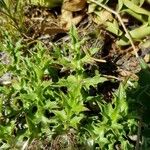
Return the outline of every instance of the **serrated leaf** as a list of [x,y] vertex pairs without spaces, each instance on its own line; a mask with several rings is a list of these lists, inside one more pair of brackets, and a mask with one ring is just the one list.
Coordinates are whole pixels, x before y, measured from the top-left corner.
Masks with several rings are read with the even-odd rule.
[[89,86],[94,86],[98,84],[98,83],[102,83],[108,80],[106,79],[108,78],[102,77],[99,75],[97,75],[91,78],[82,79],[84,80],[82,81],[84,86],[87,88],[91,87]]
[[80,116],[76,116],[72,118],[71,117],[70,124],[73,128],[77,129],[77,125],[80,123],[81,119],[83,119],[84,116],[82,115],[78,115]]
[[69,33],[70,33],[71,40],[73,45],[76,45],[74,44],[78,43],[78,37],[77,30],[75,26],[72,26]]
[[[31,118],[26,115],[25,119],[26,117],[27,126],[28,124],[28,129],[32,137],[37,137],[38,131],[37,127],[36,126],[36,125]],[[34,131],[34,132],[33,133],[33,131]]]
[[50,110],[58,108],[57,102],[55,100],[54,102],[49,100],[45,102],[47,103],[44,105],[44,107],[45,109],[49,109]]
[[67,120],[67,116],[65,111],[63,110],[59,111],[54,111],[54,114],[57,116],[55,117],[59,117],[57,118],[62,122],[68,121]]

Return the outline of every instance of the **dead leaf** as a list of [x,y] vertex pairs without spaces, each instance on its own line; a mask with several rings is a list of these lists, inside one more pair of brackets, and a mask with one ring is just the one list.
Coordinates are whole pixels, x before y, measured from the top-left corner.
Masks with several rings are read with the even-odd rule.
[[45,23],[44,25],[44,22],[41,26],[41,32],[45,34],[54,35],[55,34],[67,32],[65,30],[55,23],[48,23],[50,24]]
[[[71,29],[70,28],[73,24],[76,25],[81,21],[85,14],[85,12],[83,13],[84,12],[79,12],[79,13],[78,15],[78,11],[82,11],[85,8],[86,4],[86,0],[64,0],[62,7],[61,14],[62,12],[61,17],[61,22],[60,20],[63,29],[67,30]],[[74,18],[74,14],[76,12],[77,14]]]
[[[113,17],[111,13],[105,10],[101,10],[103,11],[98,11],[96,12],[95,10],[95,13],[92,17],[93,21],[98,24],[101,25],[101,24],[105,24],[105,22],[109,20],[109,21],[113,20]],[[96,15],[95,16],[95,14],[96,14]]]
[[64,0],[62,7],[62,9],[67,10],[73,12],[79,11],[85,8],[86,4],[86,0]]
[[145,62],[148,62],[146,63],[150,62],[150,54],[146,54],[144,58]]
[[131,79],[138,80],[138,76],[135,74],[129,71],[124,70],[120,70],[119,72],[119,76],[120,75],[123,77],[130,77]]
[[72,12],[66,10],[62,10],[61,23],[62,28],[66,30],[69,30],[72,25],[76,25],[81,21],[84,16],[84,14],[76,15],[78,16],[74,17],[73,16]]

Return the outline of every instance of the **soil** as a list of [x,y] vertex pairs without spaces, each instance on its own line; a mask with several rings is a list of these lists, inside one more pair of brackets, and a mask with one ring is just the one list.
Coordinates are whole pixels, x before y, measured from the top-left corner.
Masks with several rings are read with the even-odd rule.
[[[98,59],[103,59],[107,61],[107,63],[105,64],[101,64],[100,70],[101,68],[102,73],[109,75],[116,75],[116,71],[117,72],[120,78],[123,74],[124,70],[133,74],[137,73],[140,69],[140,68],[136,59],[132,51],[131,47],[126,47],[128,48],[122,49],[118,48],[115,44],[115,37],[111,34],[106,31],[100,26],[99,26],[93,22],[89,15],[84,18],[77,26],[79,35],[82,40],[83,37],[88,39],[85,44],[83,48],[83,50],[88,50],[93,47],[99,48],[99,51],[94,57]],[[36,6],[27,6],[25,10],[26,19],[25,21],[26,27],[28,30],[26,32],[26,39],[24,40],[40,40],[48,46],[51,46],[51,42],[66,41],[67,37],[67,31],[63,29],[60,25],[59,19],[60,13],[59,9],[57,10],[58,9],[51,10],[47,8],[40,8]],[[111,66],[109,67],[104,67],[108,65],[107,64]]]

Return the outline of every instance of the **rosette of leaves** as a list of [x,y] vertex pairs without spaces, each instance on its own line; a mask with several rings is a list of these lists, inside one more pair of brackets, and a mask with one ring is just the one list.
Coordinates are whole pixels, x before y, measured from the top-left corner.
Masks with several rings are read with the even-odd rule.
[[131,144],[126,137],[128,133],[132,135],[136,130],[137,132],[137,127],[136,119],[132,119],[134,118],[130,117],[130,114],[128,110],[128,103],[126,97],[125,87],[121,84],[118,90],[114,95],[114,99],[113,99],[112,103],[98,103],[100,108],[100,112],[99,114],[101,119],[94,123],[94,122],[90,125],[87,128],[87,130],[91,136],[90,140],[91,139],[92,139],[94,143],[93,145],[94,145],[98,144],[100,149],[111,149],[109,150],[119,147],[122,149],[133,149],[134,147],[135,146]]
[[[75,134],[81,133],[79,129],[82,124],[81,122],[84,117],[84,111],[87,109],[84,104],[87,97],[83,92],[83,90],[88,92],[90,86],[97,86],[98,83],[102,83],[108,79],[101,76],[97,70],[93,77],[88,77],[85,73],[84,65],[87,63],[94,63],[92,56],[97,50],[91,50],[91,54],[83,52],[81,47],[84,42],[79,40],[75,28],[73,27],[70,32],[71,41],[70,43],[59,48],[58,46],[54,46],[54,50],[48,51],[40,42],[34,47],[30,49],[23,44],[21,39],[17,42],[12,40],[7,32],[5,32],[3,41],[1,44],[3,48],[7,52],[11,59],[11,63],[6,68],[2,66],[2,69],[6,69],[1,73],[11,72],[12,78],[9,85],[2,85],[0,88],[0,93],[2,96],[0,99],[0,118],[1,123],[0,127],[1,131],[0,137],[1,147],[10,149],[20,147],[25,144],[30,145],[34,139],[41,140],[45,139],[45,137],[50,141],[56,137],[61,137],[61,133],[67,134],[71,129],[75,130]],[[63,71],[65,75],[60,75]]]

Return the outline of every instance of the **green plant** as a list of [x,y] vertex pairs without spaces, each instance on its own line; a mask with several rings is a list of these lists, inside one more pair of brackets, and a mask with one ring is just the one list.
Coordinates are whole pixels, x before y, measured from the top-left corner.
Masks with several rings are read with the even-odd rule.
[[[36,45],[30,48],[23,43],[22,38],[16,42],[11,37],[5,30],[0,46],[8,55],[10,59],[10,63],[7,64],[3,63],[0,64],[1,70],[1,75],[10,72],[12,76],[10,83],[5,85],[0,85],[0,130],[0,139],[1,149],[20,149],[24,145],[29,146],[35,139],[43,141],[47,139],[52,146],[55,146],[55,143],[59,142],[65,145],[66,143],[75,149],[75,145],[83,147],[85,146],[88,149],[114,149],[114,146],[119,145],[123,149],[133,149],[134,145],[129,142],[128,137],[129,136],[137,133],[137,120],[140,119],[135,117],[138,113],[132,116],[134,109],[129,107],[128,103],[132,102],[131,97],[126,94],[127,84],[121,84],[116,92],[114,92],[112,102],[106,104],[100,92],[93,95],[89,92],[91,87],[96,88],[98,84],[100,85],[109,80],[101,75],[96,65],[95,59],[93,57],[97,50],[98,49],[90,49],[90,53],[84,51],[81,49],[86,39],[80,40],[75,27],[72,27],[70,31],[70,41],[66,44],[60,45],[54,44],[53,49],[49,50],[39,41]],[[141,79],[139,81],[140,93],[137,89],[141,101],[141,97],[148,96],[149,88],[149,72],[147,66],[145,69],[145,63],[140,63],[144,66],[142,72],[145,76],[140,75]],[[91,75],[88,75],[85,67],[88,63],[96,68]],[[98,109],[97,114],[88,115],[91,109],[86,106],[87,102],[93,105],[94,109]],[[74,135],[76,140],[71,140]],[[131,112],[127,109],[131,108]]]
[[[134,21],[140,22],[138,26],[137,27],[130,25],[129,26],[128,30],[131,36],[134,41],[142,41],[146,36],[150,35],[150,28],[149,23],[150,25],[149,17],[150,19],[150,11],[143,7],[143,4],[147,2],[144,0],[119,0],[116,4],[114,8],[113,8],[122,18],[123,19],[125,15],[127,15],[132,17],[136,20]],[[118,45],[121,46],[129,45],[130,43],[128,36],[121,28],[120,30],[120,23],[111,15],[114,14],[110,11],[105,11],[101,6],[102,4],[105,8],[109,2],[109,0],[105,1],[106,0],[99,1],[93,0],[89,0],[89,3],[93,2],[91,3],[93,4],[89,5],[89,13],[93,13],[96,18],[95,21],[99,24],[103,24],[107,30],[117,36],[119,39],[117,42]],[[130,22],[129,18],[128,21],[129,22]],[[97,4],[99,3],[100,5]],[[140,31],[142,30],[143,32]]]
[[20,0],[12,0],[14,1],[6,0],[1,0],[0,3],[0,12],[1,16],[0,18],[1,30],[3,30],[7,29],[7,31],[9,31],[12,36],[17,37],[21,34],[23,35],[25,33],[26,29],[25,25],[24,24],[24,11],[23,9],[26,3]]
[[[54,46],[54,51],[50,52],[39,42],[34,48],[27,50],[25,44],[24,46],[21,39],[16,43],[13,42],[9,35],[5,33],[5,38],[4,43],[1,43],[2,46],[11,58],[11,63],[7,65],[3,64],[3,69],[2,73],[11,72],[12,76],[12,81],[8,88],[4,84],[1,88],[1,118],[3,118],[1,121],[1,143],[3,148],[11,148],[16,147],[27,139],[31,141],[36,138],[48,137],[52,140],[52,136],[61,134],[62,131],[66,133],[72,128],[77,130],[80,125],[80,121],[85,117],[83,113],[86,109],[84,102],[86,98],[83,94],[82,90],[88,91],[90,85],[95,86],[99,83],[102,83],[107,80],[105,77],[101,77],[101,75],[97,72],[94,77],[87,77],[84,71],[84,65],[89,62],[93,62],[94,63],[92,58],[89,54],[85,54],[81,49],[81,45],[84,41],[79,41],[77,35],[75,28],[72,28],[70,34],[72,42],[67,46],[64,45],[64,50]],[[69,71],[68,75],[61,77],[58,75],[62,71],[66,72]],[[6,132],[9,128],[10,132]],[[70,51],[68,56],[67,51]],[[61,90],[64,88],[66,90]]]
[[[149,130],[150,132],[149,126],[150,122],[149,117],[150,110],[149,112],[150,105],[149,101],[150,97],[149,93],[150,91],[150,85],[149,87],[150,79],[150,72],[149,67],[141,58],[140,63],[142,70],[138,73],[139,79],[132,91],[129,91],[129,95],[127,99],[129,99],[130,103],[128,104],[132,106],[133,107],[129,107],[130,111],[133,111],[133,114],[131,114],[135,117],[133,118],[137,118],[139,122],[138,129],[139,127],[139,139],[137,140],[141,141],[141,144],[137,143],[137,147],[139,148],[140,147],[143,149],[149,149],[149,144],[150,146],[149,139]],[[142,128],[144,129],[141,129]]]
[[125,87],[121,84],[118,90],[115,94],[112,103],[107,103],[109,104],[103,103],[99,103],[100,110],[100,114],[101,118],[97,123],[93,123],[93,124],[89,126],[89,130],[88,130],[95,143],[98,143],[100,148],[105,150],[106,149],[114,149],[115,143],[117,146],[117,142],[120,145],[121,149],[133,149],[133,147],[125,137],[127,137],[127,131],[130,135],[131,134],[136,131],[133,131],[133,127],[136,126],[136,122],[132,117],[131,119],[128,110],[128,104],[126,100],[126,98]]

